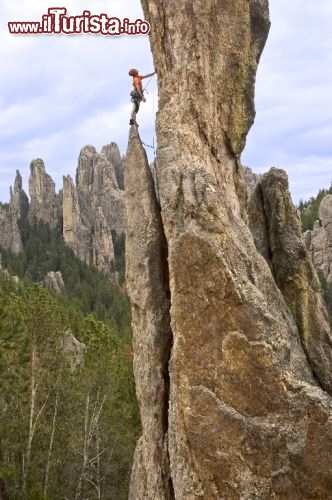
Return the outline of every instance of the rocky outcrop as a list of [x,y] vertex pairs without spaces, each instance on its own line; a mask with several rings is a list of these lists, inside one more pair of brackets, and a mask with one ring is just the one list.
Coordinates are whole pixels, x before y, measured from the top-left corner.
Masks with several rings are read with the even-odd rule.
[[64,240],[80,260],[88,263],[91,259],[91,233],[87,227],[83,223],[81,218],[80,209],[78,202],[76,189],[73,181],[70,176],[63,176],[63,234]]
[[332,283],[332,195],[328,194],[323,199],[320,205],[319,212],[319,219],[314,224],[313,231],[306,231],[304,235],[304,241],[307,249],[311,256],[314,266],[321,270],[328,283]]
[[107,145],[107,152],[109,160],[112,164],[114,168],[115,173],[118,187],[120,190],[124,190],[124,158],[121,157],[119,149],[116,143],[112,142],[108,147]]
[[42,285],[56,293],[60,293],[64,291],[65,287],[64,282],[61,271],[53,272],[55,271],[49,271],[45,277],[43,281]]
[[122,164],[118,147],[114,143],[103,147],[100,156],[94,147],[90,145],[84,147],[80,152],[76,176],[76,187],[70,176],[64,177],[63,190],[63,233],[65,241],[80,259],[90,265],[94,265],[103,272],[109,273],[114,254],[112,238],[112,230],[119,234],[124,233],[125,223],[124,200],[124,192],[119,186],[117,178],[123,176]]
[[50,175],[46,173],[44,163],[42,159],[36,159],[31,162],[30,167],[29,190],[30,198],[29,217],[30,221],[39,220],[49,225],[52,229],[58,226],[61,212],[61,201],[55,190],[55,184]]
[[143,434],[137,447],[133,473],[133,486],[130,495],[130,499],[143,498],[172,498],[167,444],[168,394],[169,389],[168,370],[169,355],[172,339],[169,312],[169,294],[168,271],[166,262],[167,252],[166,240],[163,232],[159,206],[154,194],[154,183],[145,152],[142,146],[136,129],[132,126],[127,154],[128,159],[125,172],[127,222],[126,245],[126,287],[131,298],[133,325],[134,331],[142,333],[134,337],[134,369],[136,380],[137,393],[141,411]]
[[78,201],[82,216],[88,224],[93,224],[94,211],[97,206],[101,207],[110,228],[114,230],[119,234],[124,231],[125,223],[124,192],[119,188],[114,166],[112,162],[112,157],[114,157],[114,145],[103,146],[100,156],[93,146],[87,145],[81,151],[79,157],[76,178],[76,184]]
[[248,201],[254,192],[256,187],[262,176],[261,174],[255,174],[250,167],[243,167],[243,171],[246,187],[247,189]]
[[[310,274],[295,243],[296,267],[302,277],[297,284],[290,265],[276,280],[281,257],[278,248],[270,248],[271,267],[257,250],[244,213],[246,197],[243,173],[239,160],[248,129],[254,117],[253,88],[257,63],[266,38],[269,24],[267,2],[263,0],[206,3],[202,0],[161,3],[156,0],[141,0],[145,16],[151,25],[151,42],[155,66],[158,70],[159,102],[157,125],[158,146],[156,160],[157,183],[159,191],[161,224],[158,215],[158,204],[137,130],[131,129],[126,160],[125,182],[128,217],[127,240],[127,272],[133,315],[135,377],[142,421],[142,436],[136,449],[130,492],[130,499],[175,499],[329,498],[331,494],[332,423],[332,402],[328,379],[330,338],[315,332],[319,346],[315,354],[323,365],[318,371],[307,351],[307,346],[312,347],[313,339],[303,339],[281,289],[288,276],[295,282],[294,292],[288,291],[291,299]],[[265,213],[266,238],[270,237],[268,217]],[[309,319],[310,307],[298,317]],[[313,332],[309,326],[304,333],[310,336]]]
[[20,232],[17,221],[10,213],[8,207],[0,205],[0,246],[16,254],[22,250],[22,242]]
[[20,173],[17,169],[13,188],[10,188],[10,200],[9,207],[11,215],[18,221],[20,220],[24,220],[27,218],[29,209],[29,202],[28,197],[22,187],[22,178]]
[[22,240],[19,227],[21,222],[28,216],[29,203],[28,198],[22,187],[22,178],[19,171],[17,170],[13,188],[10,186],[10,201],[8,205],[0,205],[0,246],[14,253],[19,253],[22,249]]
[[97,207],[95,214],[94,231],[92,242],[92,264],[97,268],[105,273],[109,273],[111,263],[114,258],[114,251],[111,230],[109,226],[106,221],[103,211],[101,207]]
[[89,265],[93,265],[103,272],[110,274],[114,255],[112,235],[112,230],[119,235],[125,231],[125,215],[123,182],[124,170],[124,161],[121,157],[118,147],[114,142],[103,147],[99,155],[93,146],[84,146],[79,156],[76,178],[76,186],[70,176],[63,176],[63,190],[56,194],[55,185],[50,175],[46,172],[44,163],[42,159],[33,160],[30,165],[31,173],[29,180],[30,204],[27,196],[22,188],[22,177],[17,170],[14,186],[10,191],[10,201],[9,205],[0,206],[0,246],[18,254],[22,249],[22,242],[18,223],[28,217],[30,221],[40,220],[47,224],[53,229],[62,227],[64,240],[73,251],[78,258]]
[[63,343],[62,345],[64,354],[69,362],[71,372],[74,373],[76,369],[84,364],[84,357],[86,350],[86,345],[78,341],[72,333],[72,332],[68,330],[64,334],[63,339]]
[[312,262],[303,242],[301,230],[301,225],[297,210],[292,203],[289,191],[287,174],[282,170],[274,168],[262,176],[250,201],[249,208],[250,227],[258,250],[266,259],[271,269],[277,284],[282,293],[293,316],[299,332],[302,345],[314,374],[322,386],[332,394],[332,337],[326,310],[324,305],[320,283],[314,269]]

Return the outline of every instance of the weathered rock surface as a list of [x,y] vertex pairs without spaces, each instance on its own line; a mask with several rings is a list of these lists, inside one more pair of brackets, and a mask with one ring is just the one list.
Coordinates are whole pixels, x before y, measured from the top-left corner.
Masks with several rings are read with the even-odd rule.
[[80,260],[84,262],[89,263],[91,259],[91,233],[81,220],[80,209],[78,202],[76,189],[73,181],[70,176],[63,176],[63,234],[64,240]]
[[125,176],[127,220],[126,245],[126,286],[131,299],[133,329],[143,333],[134,337],[134,368],[138,398],[142,417],[143,434],[137,447],[133,475],[134,479],[130,499],[143,498],[158,498],[172,499],[172,495],[167,447],[167,422],[169,382],[168,377],[168,366],[170,347],[172,339],[169,314],[169,295],[168,272],[166,258],[166,242],[163,232],[159,206],[154,194],[154,183],[145,152],[142,146],[136,129],[131,127]]
[[287,174],[282,170],[274,168],[262,176],[250,201],[249,212],[250,226],[257,248],[269,264],[278,286],[282,293],[293,316],[299,331],[302,345],[307,356],[312,370],[322,386],[332,395],[332,337],[325,307],[322,296],[321,287],[310,257],[305,248],[302,237],[300,220],[296,209],[292,204],[289,192]]
[[17,221],[10,213],[8,207],[4,207],[0,205],[0,244],[4,249],[9,250],[14,253],[19,253],[22,249],[22,242],[20,233]]
[[328,194],[323,199],[320,205],[319,212],[319,220],[315,221],[314,226],[312,231],[306,231],[304,238],[305,245],[311,256],[314,266],[321,270],[328,283],[332,283],[332,195]]
[[110,272],[110,267],[114,254],[112,238],[112,229],[118,234],[124,233],[125,223],[124,192],[119,186],[117,178],[123,183],[123,169],[119,151],[115,143],[103,147],[100,156],[92,145],[85,146],[80,152],[76,176],[76,188],[70,176],[64,177],[63,192],[63,234],[66,242],[81,260],[105,272]]
[[9,207],[11,215],[17,220],[24,220],[28,216],[29,206],[29,202],[28,197],[22,187],[22,178],[20,173],[17,169],[13,188],[10,188],[10,200]]
[[80,366],[84,365],[84,357],[86,350],[86,345],[78,341],[71,331],[67,330],[64,334],[63,339],[63,351],[70,364],[70,368],[72,373]]
[[101,207],[97,207],[95,212],[94,233],[92,241],[92,265],[93,265],[100,270],[106,273],[110,273],[110,268],[111,262],[114,257],[114,252],[111,229],[107,223],[103,212]]
[[43,285],[47,288],[57,293],[60,293],[64,291],[65,287],[64,281],[62,275],[63,274],[59,271],[55,272],[53,271],[49,271],[45,277],[43,281]]
[[30,198],[29,217],[30,221],[36,220],[40,220],[48,224],[52,229],[58,226],[61,210],[61,201],[55,190],[55,184],[51,177],[46,172],[44,163],[42,159],[36,159],[31,162],[30,167],[29,190]]
[[22,177],[17,169],[13,188],[10,186],[10,201],[8,205],[0,206],[0,245],[7,250],[9,250],[14,253],[19,253],[22,249],[22,240],[19,228],[19,222],[27,217],[29,205],[28,198],[22,187]]
[[119,234],[124,231],[125,223],[124,192],[119,188],[115,172],[115,168],[111,162],[112,155],[114,155],[114,147],[111,145],[103,147],[100,156],[93,146],[88,145],[82,148],[79,156],[78,165],[76,176],[76,184],[78,199],[82,215],[90,224],[93,222],[94,208],[99,206],[101,207],[111,229],[113,229]]
[[255,174],[252,170],[251,168],[243,166],[243,171],[246,187],[247,189],[248,201],[254,192],[256,187],[262,176],[261,174]]
[[[177,499],[330,498],[332,491],[332,401],[327,387],[317,380],[294,318],[267,262],[257,250],[251,233],[243,217],[246,196],[242,169],[238,160],[254,115],[253,88],[257,63],[266,38],[269,24],[267,0],[206,3],[202,0],[161,3],[157,0],[141,0],[145,16],[151,25],[151,42],[155,66],[158,70],[159,108],[157,119],[158,145],[156,163],[162,224],[158,224],[156,196],[152,189],[146,159],[145,166],[136,130],[131,129],[126,160],[125,186],[130,195],[126,198],[128,219],[127,238],[127,277],[133,313],[135,376],[142,420],[143,434],[136,451],[130,493],[132,499]],[[329,353],[328,338],[316,331],[324,383],[328,371]],[[150,250],[165,237],[167,253]],[[170,289],[169,321],[163,298]],[[138,157],[141,176],[131,173]],[[276,263],[280,257],[277,248],[273,248]],[[308,328],[304,331],[310,336],[313,332]],[[309,347],[314,342],[306,338]],[[163,322],[156,321],[163,314]]]
[[120,190],[124,190],[124,158],[121,157],[119,149],[116,143],[112,142],[108,147],[107,145],[107,152],[109,160],[112,164],[114,168],[115,173],[117,182],[117,184]]
[[70,176],[63,176],[63,190],[56,194],[55,185],[50,175],[46,172],[43,160],[39,159],[32,161],[30,167],[29,190],[31,198],[30,204],[27,196],[22,188],[22,177],[17,170],[14,186],[10,191],[11,196],[9,205],[0,206],[0,246],[17,253],[22,250],[22,243],[19,228],[19,221],[28,217],[30,221],[37,219],[49,224],[51,228],[62,227],[64,240],[74,252],[76,256],[89,265],[93,265],[103,272],[111,273],[111,263],[114,257],[112,230],[119,235],[125,231],[125,215],[123,182],[124,170],[124,161],[121,157],[118,147],[115,142],[103,147],[99,155],[93,146],[85,146],[81,151],[79,158],[76,179],[76,187]]

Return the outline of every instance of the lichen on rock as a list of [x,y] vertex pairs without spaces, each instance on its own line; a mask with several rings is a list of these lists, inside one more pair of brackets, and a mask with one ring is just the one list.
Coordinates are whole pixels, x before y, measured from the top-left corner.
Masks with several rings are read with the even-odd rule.
[[[298,329],[302,345],[314,375],[322,386],[332,395],[332,336],[325,305],[323,300],[321,286],[310,257],[306,250],[302,237],[300,220],[296,209],[292,203],[288,187],[288,180],[286,172],[280,169],[273,168],[262,176],[250,201],[249,210],[249,216],[250,224],[257,248],[269,264],[278,286],[281,291],[292,314]],[[266,236],[262,243],[262,235]]]

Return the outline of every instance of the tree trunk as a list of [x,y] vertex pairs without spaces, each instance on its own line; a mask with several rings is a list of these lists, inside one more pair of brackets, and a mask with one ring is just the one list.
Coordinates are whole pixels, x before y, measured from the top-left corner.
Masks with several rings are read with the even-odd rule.
[[45,497],[47,494],[47,492],[49,476],[50,465],[53,448],[55,432],[57,415],[58,405],[58,392],[56,392],[55,402],[55,406],[53,416],[52,423],[52,427],[49,446],[47,461],[45,471],[45,476],[43,492]]

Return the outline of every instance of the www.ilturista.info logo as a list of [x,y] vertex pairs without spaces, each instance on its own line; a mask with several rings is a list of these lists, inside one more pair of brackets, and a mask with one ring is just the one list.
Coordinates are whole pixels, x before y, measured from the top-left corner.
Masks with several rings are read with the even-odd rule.
[[66,16],[68,10],[63,7],[48,8],[48,14],[42,15],[42,22],[8,22],[8,29],[11,34],[79,34],[84,33],[108,35],[109,36],[117,36],[125,34],[130,35],[148,34],[150,31],[150,26],[148,22],[144,20],[138,19],[131,23],[127,17],[122,20],[116,17],[108,17],[107,14],[93,15],[88,10],[84,10],[82,15],[78,16]]

